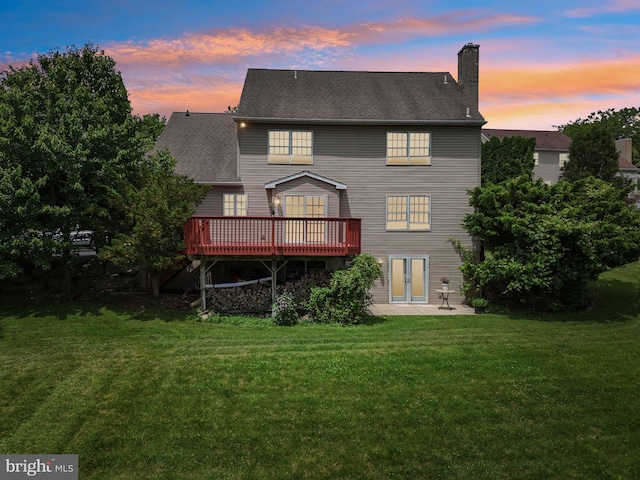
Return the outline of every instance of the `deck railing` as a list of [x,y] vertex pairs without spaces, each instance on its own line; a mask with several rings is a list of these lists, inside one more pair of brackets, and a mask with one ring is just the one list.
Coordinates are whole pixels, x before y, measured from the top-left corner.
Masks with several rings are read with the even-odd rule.
[[361,246],[361,219],[345,218],[302,218],[280,217],[217,217],[194,215],[185,226],[186,253],[190,255],[222,256],[347,256],[360,254]]

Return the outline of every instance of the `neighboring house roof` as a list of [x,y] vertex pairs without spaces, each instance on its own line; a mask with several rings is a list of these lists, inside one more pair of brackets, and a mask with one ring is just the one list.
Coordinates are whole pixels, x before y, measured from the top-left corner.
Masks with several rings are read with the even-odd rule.
[[457,124],[480,125],[486,123],[481,114],[472,108],[467,115],[471,102],[449,73],[337,71],[283,70],[249,69],[235,120],[272,121],[276,122],[299,121],[330,123],[402,123]]
[[629,171],[633,172],[637,172],[640,168],[634,165],[623,157],[619,157],[618,162],[620,171],[621,170]]
[[501,140],[507,137],[514,137],[519,136],[525,138],[536,138],[536,150],[551,150],[568,151],[572,140],[562,132],[558,131],[515,130],[493,129],[488,129],[482,128],[482,135],[488,140],[493,138],[497,138]]
[[338,190],[346,190],[347,188],[346,184],[342,183],[314,173],[307,171],[303,171],[298,173],[269,182],[265,184],[265,189],[274,189],[278,185],[289,181],[298,179],[303,177],[307,177],[315,179],[334,186]]
[[168,149],[177,161],[175,171],[179,174],[188,176],[194,179],[196,183],[211,184],[240,183],[237,168],[237,126],[231,114],[219,113],[200,113],[174,112],[168,122],[156,143],[155,150]]

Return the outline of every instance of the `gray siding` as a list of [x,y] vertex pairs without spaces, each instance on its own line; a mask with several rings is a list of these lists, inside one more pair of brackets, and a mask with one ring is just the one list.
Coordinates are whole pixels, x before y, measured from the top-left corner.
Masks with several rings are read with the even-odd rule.
[[[559,158],[559,154],[562,152],[554,151],[537,150],[539,157],[539,164],[534,167],[534,176],[544,179],[542,180],[553,185],[558,181],[560,175]],[[566,151],[561,153],[567,153]]]
[[[223,216],[223,198],[224,194],[240,194],[245,193],[243,187],[219,187],[213,186],[204,199],[196,208],[195,214],[200,215],[219,216]],[[249,211],[251,211],[251,203],[258,201],[248,197]]]
[[[445,275],[451,279],[452,289],[457,290],[462,278],[458,268],[461,259],[448,241],[452,237],[462,240],[465,245],[471,247],[471,241],[460,225],[464,216],[471,211],[466,192],[480,183],[480,127],[401,127],[304,125],[306,126],[251,124],[239,130],[240,162],[240,176],[250,200],[250,215],[269,215],[269,198],[264,187],[264,183],[306,170],[346,184],[348,190],[339,192],[333,187],[313,181],[292,182],[278,186],[294,189],[296,193],[313,194],[324,188],[329,196],[329,211],[334,213],[339,195],[339,217],[362,218],[362,251],[373,255],[382,261],[383,277],[377,281],[372,292],[376,303],[388,303],[388,255],[429,255],[428,303],[438,302],[435,289],[440,287],[439,277]],[[267,131],[271,128],[313,130],[314,165],[271,165],[267,163]],[[431,195],[431,232],[410,232],[386,231],[386,195]],[[432,164],[428,166],[386,166],[386,133],[388,131],[430,131],[432,141]],[[456,303],[453,294],[450,301]]]

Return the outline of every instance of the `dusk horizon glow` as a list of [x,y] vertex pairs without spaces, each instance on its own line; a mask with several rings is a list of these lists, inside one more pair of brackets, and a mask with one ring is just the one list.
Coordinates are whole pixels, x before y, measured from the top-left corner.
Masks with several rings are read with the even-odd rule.
[[374,1],[364,5],[330,1],[298,3],[246,1],[242,5],[192,0],[176,5],[165,0],[132,2],[111,1],[93,5],[55,0],[50,2],[29,1],[0,6],[0,14],[6,26],[0,50],[0,70],[25,64],[39,54],[92,42],[114,59],[127,87],[135,115],[157,113],[168,118],[173,111],[220,112],[238,104],[247,68],[448,72],[457,77],[457,52],[467,43],[480,44],[480,111],[488,122],[486,128],[549,130],[600,110],[640,107],[640,56],[636,45],[640,30],[640,2],[629,0],[540,2],[524,5],[494,0],[477,7],[461,1]]

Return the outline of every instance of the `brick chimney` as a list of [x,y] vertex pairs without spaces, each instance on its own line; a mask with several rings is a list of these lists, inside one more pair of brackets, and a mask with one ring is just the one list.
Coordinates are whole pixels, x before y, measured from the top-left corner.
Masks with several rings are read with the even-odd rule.
[[473,111],[478,111],[479,103],[478,87],[479,83],[479,45],[468,43],[458,52],[458,83],[467,97],[469,98],[469,103],[468,107]]

